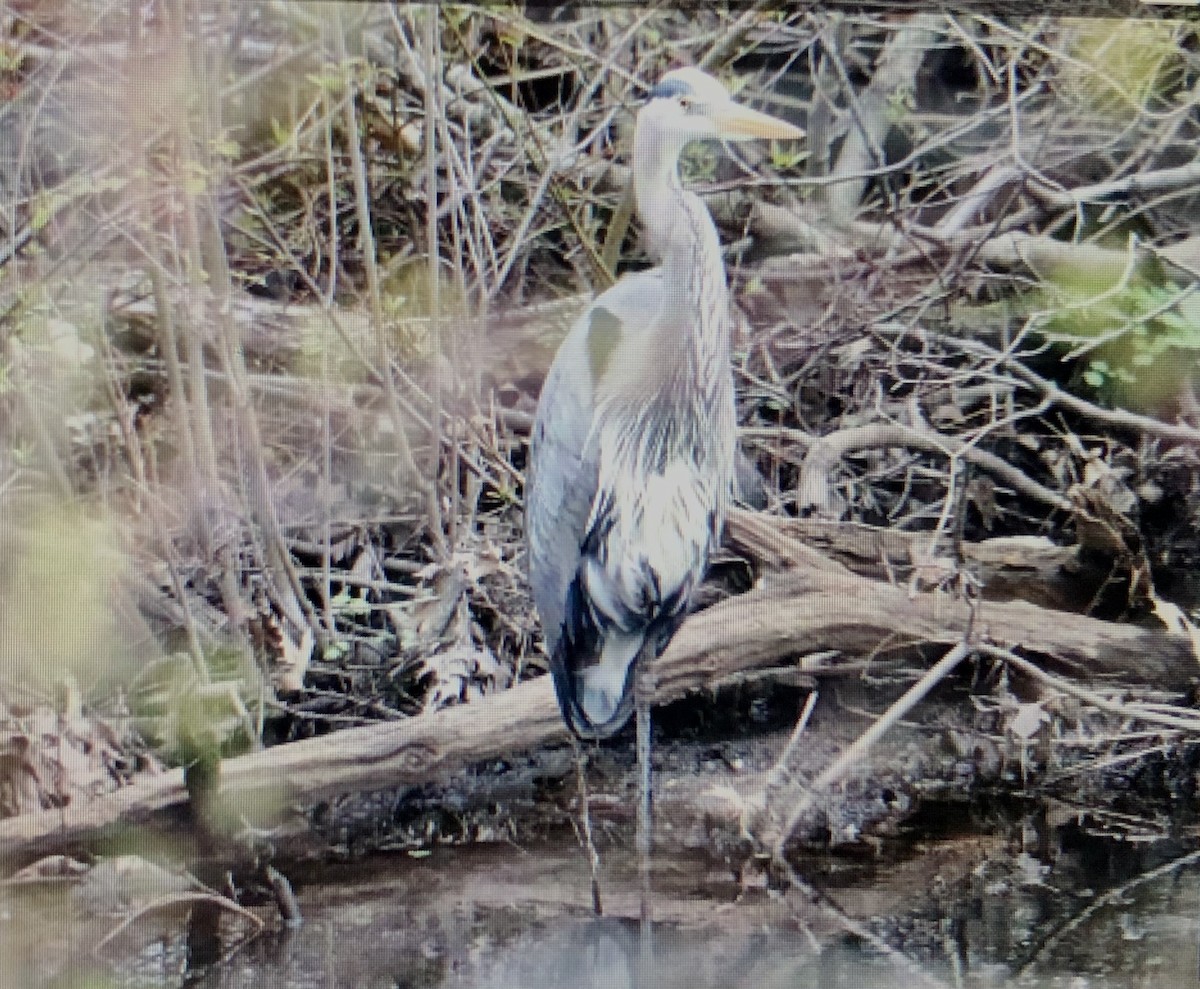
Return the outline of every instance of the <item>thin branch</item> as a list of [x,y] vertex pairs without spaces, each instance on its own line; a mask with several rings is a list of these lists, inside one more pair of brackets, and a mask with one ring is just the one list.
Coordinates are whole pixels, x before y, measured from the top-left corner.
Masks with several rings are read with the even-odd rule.
[[956,645],[881,715],[868,730],[842,752],[805,790],[791,808],[783,826],[777,835],[767,835],[765,843],[771,847],[774,861],[785,862],[784,847],[803,817],[813,805],[820,794],[842,778],[853,765],[864,758],[873,745],[877,742],[974,651],[965,641]]

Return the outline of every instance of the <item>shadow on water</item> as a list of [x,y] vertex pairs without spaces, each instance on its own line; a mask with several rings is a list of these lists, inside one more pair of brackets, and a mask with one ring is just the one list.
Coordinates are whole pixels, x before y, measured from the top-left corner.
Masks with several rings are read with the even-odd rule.
[[631,855],[612,848],[604,856],[606,918],[591,916],[587,864],[575,845],[443,847],[426,854],[385,856],[293,874],[306,922],[297,930],[268,932],[246,941],[246,924],[229,915],[219,922],[225,950],[217,962],[200,968],[189,948],[186,914],[157,911],[109,938],[121,919],[88,912],[77,891],[6,894],[0,936],[7,974],[24,986],[116,987],[187,986],[221,989],[262,986],[513,989],[565,989],[855,987],[886,985],[1132,987],[1197,985],[1197,920],[1200,916],[1200,853],[1173,842],[1142,843],[1100,838],[1071,823],[1050,828],[1028,823],[990,834],[945,835],[920,843],[906,859],[838,866],[826,860],[802,869],[822,894],[745,887],[726,869],[702,857],[655,860],[652,945],[639,927],[636,866]]

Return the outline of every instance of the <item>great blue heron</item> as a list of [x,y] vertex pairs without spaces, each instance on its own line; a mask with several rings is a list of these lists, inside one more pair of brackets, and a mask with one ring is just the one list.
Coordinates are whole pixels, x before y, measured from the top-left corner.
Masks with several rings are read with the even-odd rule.
[[598,296],[563,341],[543,386],[532,435],[525,499],[530,581],[542,624],[558,701],[567,724],[581,739],[605,738],[620,730],[631,716],[636,670],[663,650],[681,622],[720,535],[732,486],[736,438],[734,390],[729,351],[732,318],[725,270],[716,228],[701,198],[681,187],[678,158],[689,142],[705,139],[800,138],[804,133],[793,125],[735,103],[720,82],[696,68],[684,68],[665,73],[638,115],[633,142],[633,177],[637,208],[651,251],[662,260],[658,267],[628,276]]

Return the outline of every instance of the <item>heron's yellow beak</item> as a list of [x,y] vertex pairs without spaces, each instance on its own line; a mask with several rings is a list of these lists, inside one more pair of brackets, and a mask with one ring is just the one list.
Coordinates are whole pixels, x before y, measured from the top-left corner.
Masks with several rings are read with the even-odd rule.
[[712,118],[721,136],[733,140],[751,138],[799,139],[805,137],[805,132],[792,124],[769,115],[734,103],[731,103],[712,112]]

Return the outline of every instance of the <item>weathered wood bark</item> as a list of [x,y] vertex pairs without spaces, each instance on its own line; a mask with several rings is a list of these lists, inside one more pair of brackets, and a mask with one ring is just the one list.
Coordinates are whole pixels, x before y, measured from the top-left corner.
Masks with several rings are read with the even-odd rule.
[[[711,607],[687,620],[657,665],[656,699],[663,703],[700,688],[714,688],[743,672],[814,652],[834,651],[849,658],[890,656],[926,644],[958,643],[966,633],[1043,658],[1087,681],[1110,678],[1180,690],[1194,679],[1196,659],[1186,638],[1158,630],[1104,622],[1019,602],[982,602],[974,615],[967,603],[942,594],[918,593],[826,568],[819,571],[809,568],[776,575],[759,588]],[[258,820],[295,803],[346,793],[439,779],[476,762],[566,740],[548,678],[542,678],[470,705],[407,720],[296,742],[226,761],[222,768],[222,795]],[[87,804],[0,821],[0,857],[22,859],[89,844],[140,824],[165,821],[164,814],[187,801],[180,771],[153,782],[137,785]]]
[[974,616],[968,603],[942,594],[918,593],[851,575],[799,572],[776,577],[763,587],[709,609],[685,623],[658,664],[658,699],[667,700],[699,687],[715,685],[734,672],[770,664],[801,653],[834,651],[857,657],[868,655],[880,657],[929,643],[952,644],[964,638],[973,622],[973,634],[990,642],[1050,658],[1054,664],[1086,680],[1120,677],[1166,689],[1183,690],[1197,674],[1196,659],[1186,638],[1155,629],[1111,623],[1019,602],[982,602]]
[[[905,584],[917,570],[932,571],[929,535],[850,523],[780,517],[735,510],[730,514],[725,535],[730,544],[768,570],[781,571],[809,567]],[[998,601],[1018,599],[1045,607],[1068,611],[1081,610],[1110,572],[1086,573],[1078,546],[1059,546],[1044,538],[1016,536],[961,543],[962,563],[980,583],[983,598]]]

